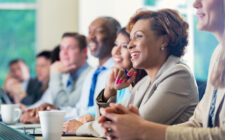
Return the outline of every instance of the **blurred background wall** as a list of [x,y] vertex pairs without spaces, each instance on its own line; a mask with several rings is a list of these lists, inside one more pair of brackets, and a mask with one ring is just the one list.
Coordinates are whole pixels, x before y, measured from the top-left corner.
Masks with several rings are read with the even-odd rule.
[[62,34],[67,31],[73,32],[78,31],[78,0],[40,0],[38,1],[37,2],[37,30],[36,28],[37,41],[36,43],[37,51],[48,49],[52,49],[55,45],[59,43],[61,38]]

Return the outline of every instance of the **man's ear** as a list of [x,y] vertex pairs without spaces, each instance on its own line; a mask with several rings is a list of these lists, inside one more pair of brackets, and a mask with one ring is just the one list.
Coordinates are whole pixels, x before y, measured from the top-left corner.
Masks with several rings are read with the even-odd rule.
[[81,51],[87,59],[87,55],[88,51],[87,47],[82,50]]

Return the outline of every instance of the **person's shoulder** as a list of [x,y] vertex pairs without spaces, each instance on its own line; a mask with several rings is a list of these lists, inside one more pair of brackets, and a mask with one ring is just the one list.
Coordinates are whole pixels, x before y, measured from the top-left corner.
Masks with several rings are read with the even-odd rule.
[[29,78],[28,81],[31,82],[38,82],[38,80],[35,76],[35,78]]
[[87,76],[87,72],[88,73],[94,70],[95,69],[91,66],[89,64],[84,71],[84,74],[85,72]]
[[84,73],[86,73],[86,77],[92,77],[92,76],[96,70],[97,68],[91,66],[87,68]]
[[31,85],[36,85],[37,83],[37,85],[41,84],[40,80],[39,82],[37,78],[31,78],[28,80],[28,84]]
[[181,61],[179,63],[175,64],[173,68],[175,72],[176,71],[184,71],[190,73],[192,73],[192,71],[190,67],[185,63]]
[[85,78],[90,77],[90,74],[91,76],[94,70],[94,68],[90,66],[88,66],[85,70],[84,69],[80,75],[79,74],[79,79],[87,79]]
[[217,56],[220,52],[222,48],[222,45],[218,44],[216,48],[214,50],[212,56],[213,57]]
[[220,51],[221,53],[222,46],[219,44],[214,50],[211,57],[210,63],[214,63],[219,57]]
[[166,73],[172,73],[183,72],[181,71],[186,72],[192,74],[192,71],[190,67],[183,61],[181,60],[183,59],[177,59],[176,63],[175,63],[169,67],[166,71],[168,72]]
[[160,76],[157,80],[159,82],[161,82],[165,80],[166,79],[174,77],[177,78],[181,78],[185,77],[187,78],[186,80],[188,79],[192,81],[194,81],[194,76],[192,71],[189,66],[180,60],[175,63],[169,66]]

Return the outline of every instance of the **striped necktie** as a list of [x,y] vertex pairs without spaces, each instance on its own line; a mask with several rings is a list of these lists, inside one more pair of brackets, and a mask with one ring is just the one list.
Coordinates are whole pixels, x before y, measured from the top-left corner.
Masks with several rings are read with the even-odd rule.
[[214,89],[213,94],[212,100],[209,113],[208,126],[209,127],[211,128],[214,127],[215,113],[216,98],[217,96],[217,89]]

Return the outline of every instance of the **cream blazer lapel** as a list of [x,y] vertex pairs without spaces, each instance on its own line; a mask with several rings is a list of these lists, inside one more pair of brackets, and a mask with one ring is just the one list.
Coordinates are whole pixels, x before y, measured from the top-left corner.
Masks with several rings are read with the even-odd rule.
[[[213,70],[214,66],[215,68],[217,64],[216,62],[217,62],[219,58],[217,57],[219,56],[218,53],[220,52],[221,48],[221,47],[219,44],[213,54],[210,64],[209,70],[209,74],[207,82],[207,86],[205,94],[207,94],[206,97],[205,103],[208,103],[203,106],[203,108],[204,108],[206,112],[202,118],[203,127],[208,127],[209,114],[212,100],[213,93],[215,88],[213,86],[210,81],[210,75],[212,75]],[[217,97],[216,101],[215,112],[214,112],[216,116],[215,115],[215,119],[216,121],[217,114],[219,107],[222,102],[223,97],[225,92],[225,89],[219,89],[217,92]]]
[[[139,107],[142,101],[145,96],[146,92],[149,88],[151,85],[151,81],[149,76],[148,75],[146,76],[140,81],[138,83],[132,91],[132,93],[130,97],[131,98],[126,101],[130,100],[128,101],[130,102],[127,102],[126,106],[127,104],[127,106],[132,103],[132,105],[137,106],[135,107]],[[137,94],[134,93],[139,93]]]
[[[200,102],[201,105],[201,111],[197,111],[200,113],[198,113],[199,117],[201,117],[203,127],[205,128],[209,127],[208,126],[209,113],[212,99],[213,93],[214,88],[210,81],[210,77],[213,71],[213,69],[216,65],[216,61],[218,61],[218,58],[221,47],[219,44],[216,49],[215,49],[210,62],[209,71],[207,82],[206,91],[205,89],[205,94]],[[202,101],[203,103],[202,105],[201,103]],[[217,100],[216,105],[218,102]]]
[[[219,118],[219,113],[221,110],[220,106],[224,103],[225,93],[225,88],[218,90],[217,92],[216,107],[215,106],[215,120],[219,120],[221,119],[216,119],[217,118]],[[214,123],[217,127],[219,124],[219,122],[218,121],[214,121]]]
[[[212,95],[213,91],[213,87],[211,85],[208,91],[207,90],[208,95],[206,96],[207,98],[205,100],[205,104],[202,105],[204,106],[200,107],[203,109],[204,107],[205,113],[203,112],[203,116],[202,114],[198,114],[201,115],[202,119],[202,124],[204,128],[207,128],[208,126],[209,113],[212,99],[213,93]],[[200,110],[202,111],[204,110]]]
[[[131,102],[134,106],[138,107],[142,104],[144,104],[151,96],[155,89],[155,82],[159,79],[163,77],[164,76],[160,76],[172,66],[176,63],[177,63],[181,62],[179,61],[180,59],[176,57],[172,56],[169,56],[167,60],[162,66],[156,76],[156,77],[152,84],[149,76],[148,75],[146,76],[140,81],[138,83],[133,90],[132,93],[139,93],[137,94],[133,94],[131,95],[129,100],[126,101],[130,101],[125,104],[125,105],[129,105]],[[146,93],[151,93],[147,95],[146,94]],[[150,92],[147,92],[148,91]]]
[[225,88],[223,89],[219,89],[217,92],[217,96],[215,110],[215,114],[218,110],[218,109],[224,98],[225,93],[224,95],[225,92]]
[[[152,83],[150,82],[152,81],[148,81],[150,86],[148,90],[150,92],[146,92],[149,94],[147,95],[145,95],[143,99],[142,104],[145,104],[149,99],[155,91],[157,87],[157,84],[161,82],[160,81],[164,78],[165,78],[165,75],[167,75],[167,71],[169,72],[171,68],[171,66],[172,66],[177,63],[180,63],[180,58],[172,56],[169,56],[167,60],[162,66],[158,72],[155,78],[152,82]],[[149,79],[150,80],[150,77]]]

